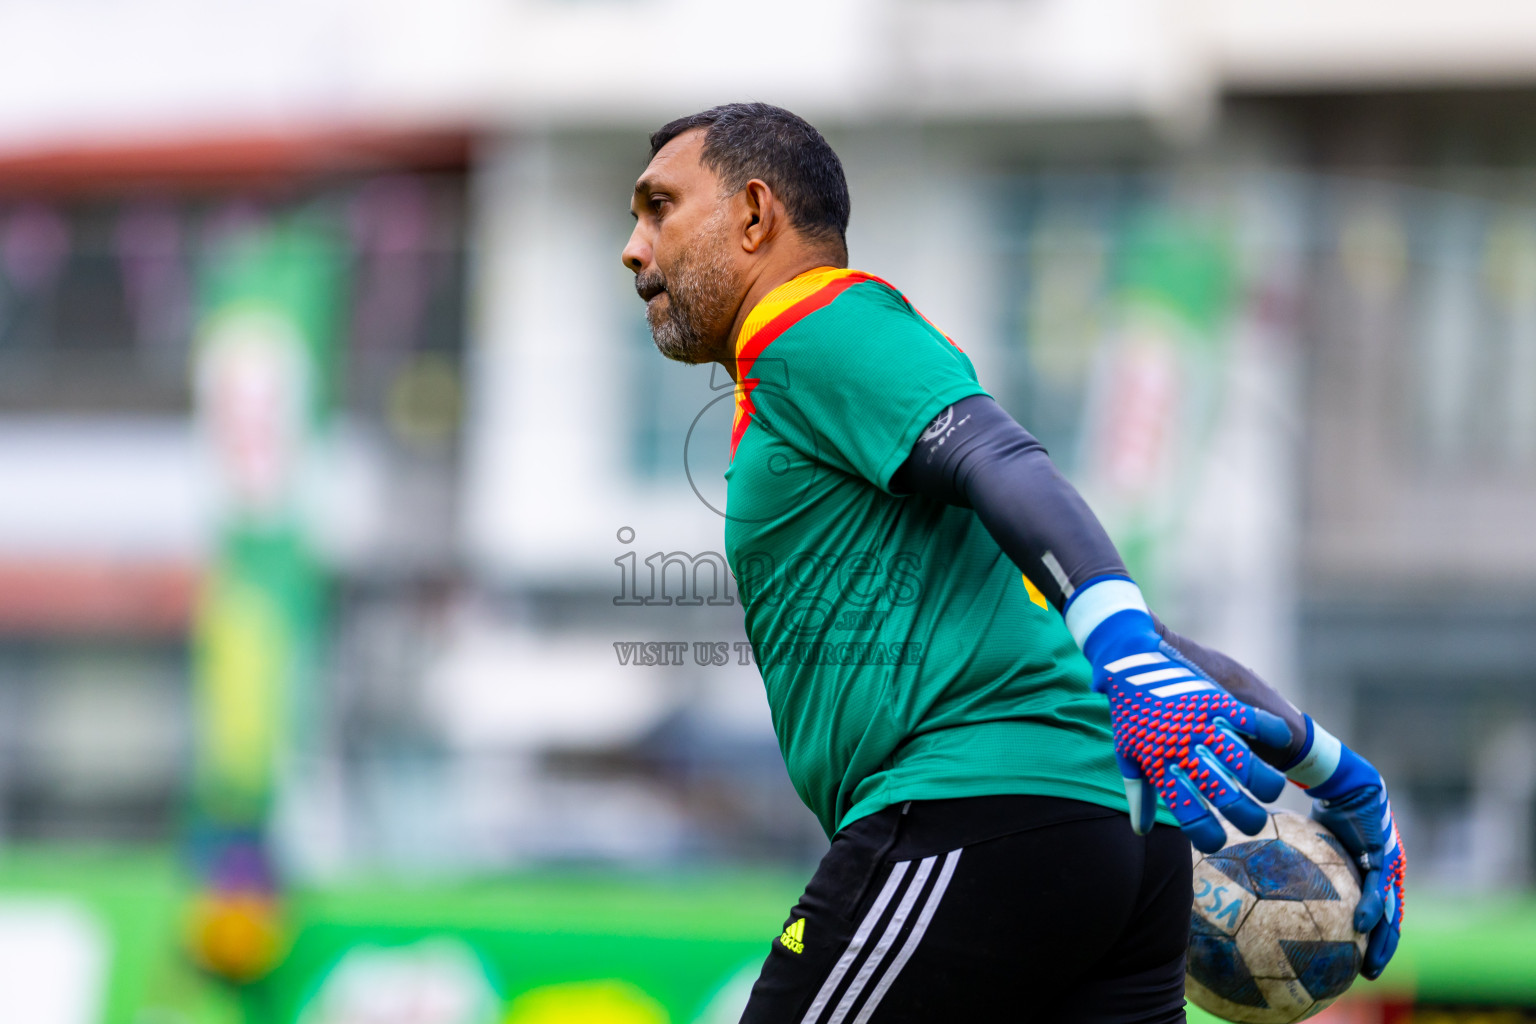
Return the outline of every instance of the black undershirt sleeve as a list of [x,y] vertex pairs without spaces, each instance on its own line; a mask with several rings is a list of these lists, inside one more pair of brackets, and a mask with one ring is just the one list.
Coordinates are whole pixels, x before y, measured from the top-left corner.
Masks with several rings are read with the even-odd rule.
[[[988,396],[978,394],[959,401],[942,412],[921,435],[910,456],[891,478],[891,490],[899,494],[920,494],[948,504],[971,508],[1000,547],[1059,612],[1077,587],[1100,575],[1129,576],[1112,541],[1078,492],[1060,475],[1043,445]],[[1254,745],[1255,752],[1273,765],[1285,767],[1305,741],[1306,727],[1299,711],[1248,669],[1224,655],[1183,638],[1157,620],[1159,634],[1176,652],[1239,699],[1280,716],[1291,726],[1292,741],[1284,750]]]
[[1203,646],[1172,631],[1154,614],[1154,622],[1158,632],[1165,642],[1192,667],[1202,672],[1242,702],[1282,717],[1290,728],[1291,741],[1283,747],[1271,747],[1254,738],[1247,741],[1253,751],[1265,761],[1281,769],[1289,767],[1301,751],[1306,739],[1306,726],[1302,713],[1251,670],[1221,652]]
[[1075,589],[1097,575],[1128,575],[1113,543],[1077,491],[1060,475],[1043,445],[988,396],[978,394],[959,401],[940,414],[921,435],[911,454],[893,476],[890,487],[894,492],[923,494],[945,503],[972,508],[1001,548],[1060,612]]

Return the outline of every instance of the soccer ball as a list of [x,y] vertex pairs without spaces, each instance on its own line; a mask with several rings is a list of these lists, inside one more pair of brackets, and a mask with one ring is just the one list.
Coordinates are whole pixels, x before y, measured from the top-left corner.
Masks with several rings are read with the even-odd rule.
[[1228,844],[1213,855],[1194,850],[1192,925],[1186,976],[1186,997],[1197,1006],[1227,1020],[1249,1024],[1288,1024],[1317,1014],[1353,984],[1361,965],[1367,936],[1353,931],[1353,914],[1360,896],[1360,873],[1349,855],[1325,826],[1289,811],[1276,811],[1258,836],[1246,836],[1227,825]]

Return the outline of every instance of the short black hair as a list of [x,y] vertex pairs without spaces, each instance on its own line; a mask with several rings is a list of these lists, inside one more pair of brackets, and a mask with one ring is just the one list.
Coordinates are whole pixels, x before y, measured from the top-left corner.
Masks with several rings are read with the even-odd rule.
[[739,191],[754,177],[767,183],[783,202],[793,225],[810,239],[835,243],[846,259],[845,235],[852,207],[841,161],[816,128],[788,110],[758,101],[720,105],[667,123],[650,136],[651,158],[677,136],[695,129],[705,129],[701,162],[717,174],[728,193]]

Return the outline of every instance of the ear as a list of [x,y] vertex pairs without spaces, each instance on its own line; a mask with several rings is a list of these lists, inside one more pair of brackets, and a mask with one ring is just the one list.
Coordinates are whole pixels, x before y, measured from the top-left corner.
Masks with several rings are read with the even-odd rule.
[[782,205],[774,195],[772,189],[760,179],[751,179],[739,194],[744,202],[746,220],[741,239],[743,251],[754,253],[777,233],[783,213]]

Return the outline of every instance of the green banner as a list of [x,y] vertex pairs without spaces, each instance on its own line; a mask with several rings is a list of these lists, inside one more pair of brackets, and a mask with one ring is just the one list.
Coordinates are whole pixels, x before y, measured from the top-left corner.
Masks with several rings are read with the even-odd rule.
[[189,848],[202,885],[190,922],[191,949],[203,966],[237,981],[259,977],[283,952],[276,877],[264,832],[283,762],[300,738],[294,728],[317,717],[298,705],[314,696],[324,627],[325,578],[306,537],[305,501],[314,477],[316,440],[332,406],[337,313],[342,293],[343,251],[326,219],[301,213],[229,228],[211,244],[203,269],[195,367],[199,418],[216,492],[219,521],[213,558],[194,629],[195,750]]

